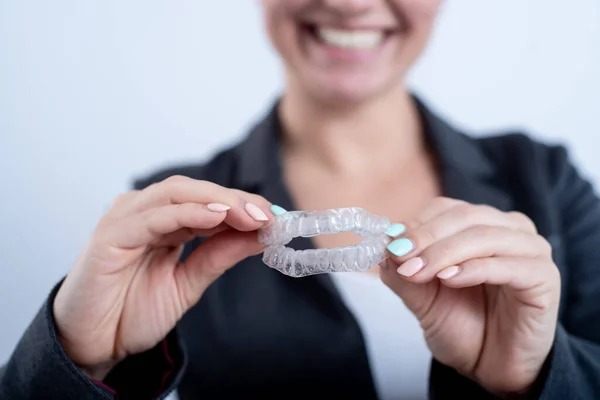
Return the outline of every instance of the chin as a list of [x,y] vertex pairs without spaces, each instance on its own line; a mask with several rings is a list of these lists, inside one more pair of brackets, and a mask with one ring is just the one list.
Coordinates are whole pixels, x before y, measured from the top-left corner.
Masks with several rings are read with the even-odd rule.
[[395,82],[379,79],[382,75],[368,77],[362,76],[338,76],[340,75],[322,79],[312,79],[310,84],[304,86],[311,88],[311,97],[321,103],[336,107],[355,106],[372,101],[389,93],[390,89],[397,86]]

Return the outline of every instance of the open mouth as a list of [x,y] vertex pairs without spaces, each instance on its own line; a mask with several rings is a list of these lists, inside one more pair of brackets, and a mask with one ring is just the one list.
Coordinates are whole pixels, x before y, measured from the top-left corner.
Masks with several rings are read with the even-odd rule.
[[308,23],[303,23],[302,27],[304,31],[321,44],[332,47],[345,50],[374,50],[382,46],[389,37],[396,32],[394,29],[347,29],[326,27]]

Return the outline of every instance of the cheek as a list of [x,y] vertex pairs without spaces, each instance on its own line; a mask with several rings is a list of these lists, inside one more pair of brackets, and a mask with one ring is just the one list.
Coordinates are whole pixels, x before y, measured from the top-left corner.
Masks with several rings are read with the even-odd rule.
[[415,31],[429,30],[435,20],[442,0],[395,0],[402,16],[409,29]]
[[290,48],[293,44],[296,30],[295,15],[304,7],[308,0],[262,0],[264,9],[264,18],[267,30],[272,42],[280,53],[289,53]]

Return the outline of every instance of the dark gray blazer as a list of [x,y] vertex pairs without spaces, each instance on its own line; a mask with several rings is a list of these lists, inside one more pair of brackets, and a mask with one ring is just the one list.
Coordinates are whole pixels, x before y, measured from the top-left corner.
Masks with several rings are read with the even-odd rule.
[[[181,399],[308,398],[376,399],[376,394],[363,338],[357,323],[339,296],[328,275],[318,275],[300,279],[290,278],[264,266],[259,255],[247,259],[229,271],[210,287],[199,303],[187,313],[175,329],[155,348],[125,360],[101,383],[88,380],[67,357],[57,341],[51,306],[58,283],[25,333],[8,362],[0,371],[0,399],[133,399],[161,398],[176,388]],[[553,246],[554,259],[562,275],[562,296],[555,342],[532,398],[545,400],[600,399],[600,201],[593,189],[572,164],[563,146],[544,144],[518,132],[472,138],[448,125],[416,98],[430,145],[438,158],[445,195],[475,203],[489,204],[502,210],[518,210],[528,215]],[[255,125],[248,136],[238,145],[222,150],[207,163],[165,169],[137,182],[135,188],[142,188],[176,173],[257,193],[287,209],[296,209],[282,179],[279,147],[281,131],[276,103],[264,119]],[[430,375],[430,399],[444,400],[474,396],[478,399],[495,399],[481,387],[433,359]],[[313,248],[312,240],[299,239],[297,249]],[[184,258],[202,241],[198,238],[187,245]]]

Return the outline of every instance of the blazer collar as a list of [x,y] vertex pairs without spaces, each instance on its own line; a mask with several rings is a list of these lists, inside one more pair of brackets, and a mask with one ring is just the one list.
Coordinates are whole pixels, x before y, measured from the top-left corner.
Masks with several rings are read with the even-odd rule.
[[[474,139],[459,131],[442,119],[417,96],[413,95],[413,99],[421,117],[426,137],[438,159],[442,171],[454,171],[458,174],[481,178],[488,178],[495,174],[495,166]],[[238,163],[238,169],[236,175],[236,184],[245,188],[255,188],[260,187],[274,177],[281,168],[281,153],[280,148],[283,129],[278,114],[279,99],[277,99],[263,119],[253,126],[248,135],[234,150]]]

